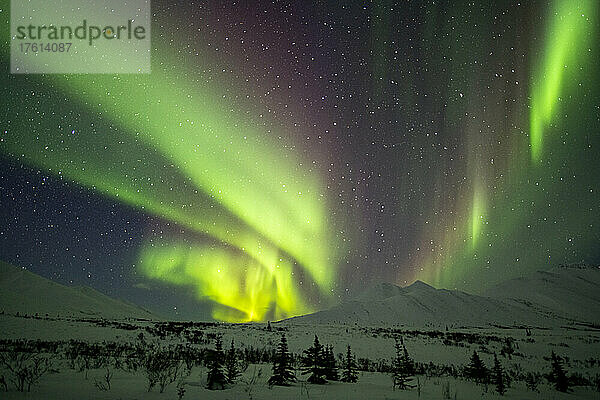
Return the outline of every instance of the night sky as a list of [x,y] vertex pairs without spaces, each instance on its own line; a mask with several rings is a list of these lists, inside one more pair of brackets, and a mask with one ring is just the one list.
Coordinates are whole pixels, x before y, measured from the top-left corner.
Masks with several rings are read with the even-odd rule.
[[600,59],[598,49],[599,5],[594,1],[406,2],[378,1],[362,2],[191,2],[187,4],[152,0],[152,73],[148,75],[9,75],[7,9],[0,11],[4,39],[0,131],[0,258],[60,283],[92,286],[108,294],[133,301],[171,317],[238,321],[276,319],[323,309],[381,280],[405,286],[418,278],[437,287],[456,288],[475,293],[503,280],[568,263],[600,263]]

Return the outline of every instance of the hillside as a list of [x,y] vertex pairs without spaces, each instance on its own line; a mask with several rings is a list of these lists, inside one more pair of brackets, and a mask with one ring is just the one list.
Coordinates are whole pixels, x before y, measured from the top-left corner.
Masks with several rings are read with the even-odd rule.
[[422,282],[418,281],[407,287],[401,287],[388,283],[380,283],[362,293],[351,301],[345,302],[330,309],[291,319],[297,322],[317,323],[372,324],[419,326],[465,326],[496,325],[515,325],[556,326],[579,322],[594,324],[600,324],[600,271],[598,267],[577,265],[559,267],[546,271],[539,271],[529,276],[509,280],[487,290],[481,297],[456,290],[436,289]]
[[354,298],[353,300],[361,302],[370,301],[378,301],[386,299],[403,293],[403,288],[394,284],[385,282],[381,282],[367,289]]
[[56,315],[65,316],[122,319],[125,318],[154,318],[151,313],[137,306],[114,299],[88,287],[74,287],[62,285],[25,270],[0,261],[0,310],[10,314],[18,313],[32,315],[38,313],[41,317],[48,313],[51,317]]
[[600,325],[600,268],[593,266],[575,265],[558,267],[545,271],[538,271],[528,276],[509,280],[487,290],[484,294],[489,297],[523,304],[540,312],[569,317],[573,319],[581,320]]
[[295,322],[308,323],[334,323],[368,325],[380,325],[431,326],[441,327],[448,326],[475,326],[495,324],[502,325],[513,325],[517,324],[540,325],[544,323],[545,316],[531,310],[523,304],[507,302],[497,299],[473,295],[456,290],[436,289],[420,281],[417,281],[411,285],[403,288],[389,284],[380,284],[360,295],[353,301],[345,302],[330,309],[290,319]]

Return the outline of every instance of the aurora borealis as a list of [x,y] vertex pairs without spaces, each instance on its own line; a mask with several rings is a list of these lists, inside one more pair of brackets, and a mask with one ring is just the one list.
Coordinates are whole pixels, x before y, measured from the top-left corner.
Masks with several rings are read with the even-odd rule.
[[599,178],[600,86],[597,42],[599,5],[594,1],[554,1],[515,4],[511,1],[489,4],[377,1],[347,5],[319,3],[263,3],[256,5],[215,2],[182,5],[153,1],[152,74],[10,75],[6,45],[3,52],[2,128],[0,132],[1,192],[0,258],[61,282],[89,285],[167,313],[229,321],[273,320],[314,311],[354,295],[373,282],[388,281],[404,285],[419,278],[436,286],[477,291],[502,280],[563,263],[600,261],[600,213]]
[[580,73],[589,73],[584,69],[586,60],[593,44],[593,39],[598,32],[593,18],[598,15],[597,4],[591,1],[569,2],[556,1],[548,11],[548,18],[543,55],[532,77],[530,124],[531,155],[534,160],[540,160],[542,156],[544,129],[556,118],[557,110],[560,99],[573,88],[568,84],[582,80],[588,80],[591,76],[578,77]]

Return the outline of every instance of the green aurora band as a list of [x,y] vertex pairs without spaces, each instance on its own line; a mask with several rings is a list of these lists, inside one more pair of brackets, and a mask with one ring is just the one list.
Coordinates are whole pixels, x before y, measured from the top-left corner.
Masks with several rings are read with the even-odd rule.
[[[549,9],[543,39],[542,52],[534,51],[533,72],[527,94],[523,85],[515,86],[516,108],[512,110],[497,105],[492,97],[487,104],[479,105],[478,93],[491,89],[477,83],[477,76],[485,70],[472,67],[470,72],[463,65],[473,65],[472,60],[485,60],[491,53],[484,37],[492,36],[484,16],[474,20],[480,29],[476,33],[466,26],[441,26],[448,31],[449,47],[440,46],[433,54],[450,52],[454,59],[450,66],[449,97],[464,91],[464,102],[449,102],[446,120],[463,120],[464,124],[445,128],[465,130],[467,160],[464,184],[446,215],[426,213],[428,220],[423,229],[420,250],[408,263],[416,266],[414,279],[420,279],[439,287],[457,288],[476,291],[498,280],[499,275],[488,272],[499,266],[503,272],[500,277],[521,275],[553,264],[552,256],[559,254],[570,236],[575,236],[580,249],[593,248],[592,226],[598,222],[585,219],[575,211],[581,207],[593,207],[597,195],[584,185],[597,179],[588,166],[596,161],[590,146],[581,146],[594,132],[594,115],[581,116],[582,107],[594,110],[593,98],[585,97],[585,91],[598,84],[596,42],[599,3],[593,0],[571,1],[556,0]],[[548,235],[548,230],[555,230],[552,220],[566,221],[563,235]],[[494,131],[510,128],[509,142],[496,140]],[[433,19],[429,21],[431,29],[437,29],[447,21]],[[509,126],[500,117],[509,114],[514,122]],[[559,177],[569,175],[577,180],[584,190],[571,179],[567,181]],[[456,15],[470,15],[467,6]],[[529,129],[519,129],[524,120],[528,121]],[[411,281],[405,276],[398,276],[398,281]],[[432,7],[428,15],[436,15],[436,8]],[[558,201],[564,208],[550,206]],[[499,85],[493,89],[507,90]]]
[[531,156],[534,161],[540,161],[543,154],[544,130],[552,121],[556,117],[561,97],[568,88],[565,83],[577,79],[579,66],[578,61],[587,50],[587,39],[593,30],[593,21],[589,19],[595,16],[598,3],[594,0],[565,1],[556,0],[550,10],[549,25],[545,39],[544,55],[541,62],[532,79],[532,89],[530,109],[530,134]]
[[[0,152],[83,186],[192,232],[193,240],[172,236],[148,241],[140,250],[137,272],[146,278],[170,286],[193,288],[197,298],[214,302],[213,318],[233,322],[277,319],[314,311],[316,302],[323,308],[331,297],[344,247],[354,245],[338,239],[322,180],[295,151],[285,149],[277,133],[265,127],[271,123],[251,118],[261,112],[241,112],[237,104],[223,99],[223,89],[183,66],[197,62],[169,52],[166,44],[153,51],[153,72],[149,75],[79,75],[9,76],[10,92],[18,100],[2,98],[2,106],[16,109],[9,134],[4,134]],[[406,257],[406,264],[416,266],[413,277],[407,268],[398,268],[398,283],[420,278],[436,286],[469,289],[467,282],[483,287],[493,265],[503,269],[493,277],[519,276],[560,252],[566,237],[576,230],[581,248],[592,248],[593,228],[600,220],[589,221],[573,211],[561,226],[564,231],[546,239],[545,233],[554,228],[551,220],[565,220],[565,211],[597,204],[597,193],[575,191],[598,178],[586,164],[596,161],[596,155],[581,150],[591,117],[579,118],[577,109],[595,100],[582,98],[582,86],[598,84],[596,53],[587,50],[595,45],[598,3],[591,1],[555,1],[548,16],[541,52],[536,54],[529,76],[520,75],[519,82],[513,105],[501,105],[491,96],[486,104],[479,104],[480,92],[490,89],[480,84],[481,62],[474,68],[472,60],[487,60],[490,32],[486,18],[477,19],[478,30],[467,24],[448,22],[438,6],[430,4],[426,19],[430,30],[446,29],[448,40],[432,47],[430,65],[450,69],[445,95],[448,104],[441,129],[459,133],[465,148],[464,179],[457,183],[450,205],[442,197],[418,204],[423,220],[418,254]],[[385,47],[374,50],[372,94],[377,100],[383,97],[382,82],[390,72],[385,64]],[[423,184],[444,186],[444,164],[436,172],[423,171]],[[406,95],[406,110],[413,113],[414,83],[408,78],[400,83]],[[372,22],[373,38],[389,29],[389,18]],[[63,115],[83,115],[71,135]],[[495,95],[505,89],[505,82],[489,81]],[[516,56],[512,53],[501,54],[500,45],[492,61]],[[27,101],[38,106],[21,108],[9,102]],[[466,1],[456,15],[470,15]],[[374,13],[385,13],[385,1]],[[569,127],[569,140],[560,137]]]
[[[71,101],[119,127],[121,138],[109,129],[98,134],[91,128],[65,138],[60,131],[33,126],[28,122],[36,119],[36,115],[20,115],[21,129],[6,139],[3,151],[39,168],[43,168],[119,201],[211,238],[212,243],[190,244],[169,240],[149,243],[141,249],[138,272],[147,277],[167,284],[193,287],[199,299],[208,299],[215,303],[213,318],[233,322],[283,318],[312,311],[311,301],[328,299],[337,263],[333,236],[327,222],[327,205],[320,179],[293,153],[284,149],[276,134],[262,130],[257,122],[232,110],[233,106],[222,100],[214,88],[178,78],[193,73],[166,61],[167,51],[157,50],[153,56],[153,73],[144,75],[45,75],[45,84],[69,97]],[[53,110],[53,104],[39,104],[39,110]],[[13,84],[28,78],[11,76]],[[43,111],[49,122],[55,112]],[[37,99],[43,103],[45,95]]]

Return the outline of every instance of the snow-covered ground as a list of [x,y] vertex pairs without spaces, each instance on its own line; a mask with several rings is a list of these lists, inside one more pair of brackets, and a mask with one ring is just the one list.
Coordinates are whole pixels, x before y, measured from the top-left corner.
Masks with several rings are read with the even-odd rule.
[[[183,399],[284,399],[359,399],[363,400],[410,399],[436,400],[443,399],[444,386],[449,384],[450,398],[471,400],[476,399],[513,399],[517,400],[538,399],[552,400],[567,399],[598,399],[598,393],[578,388],[567,394],[554,391],[545,386],[540,386],[540,394],[529,391],[521,384],[516,384],[503,396],[497,395],[491,386],[486,387],[451,378],[420,378],[422,385],[420,396],[416,389],[408,391],[392,391],[390,377],[383,374],[366,372],[360,373],[358,384],[348,384],[337,382],[320,385],[314,385],[299,383],[289,387],[274,387],[270,390],[266,383],[271,369],[265,365],[256,365],[257,370],[262,370],[262,376],[253,387],[240,383],[229,389],[212,391],[204,388],[206,370],[201,368],[195,369],[187,381],[186,390]],[[158,400],[177,399],[175,385],[168,386],[163,393],[146,391],[144,377],[118,372],[114,375],[111,391],[101,392],[92,385],[94,377],[100,379],[103,371],[92,371],[86,381],[82,374],[70,370],[58,374],[48,375],[32,393],[20,393],[14,392],[2,393],[2,398],[7,400],[20,399],[50,399],[73,400],[88,399],[92,400],[139,399]],[[241,379],[249,380],[255,366],[251,365]]]
[[[391,360],[394,353],[394,337],[401,335],[412,358],[418,363],[433,363],[440,366],[460,368],[468,363],[472,351],[476,349],[488,367],[492,366],[493,353],[498,354],[503,367],[510,373],[549,372],[550,362],[544,359],[552,350],[565,359],[565,367],[569,374],[576,372],[591,379],[600,373],[600,329],[567,327],[547,329],[533,328],[529,336],[523,328],[508,329],[484,327],[436,329],[428,328],[327,325],[303,325],[292,320],[273,324],[270,331],[265,324],[195,324],[184,327],[181,334],[169,333],[155,340],[162,344],[188,343],[189,332],[200,332],[204,342],[193,344],[194,348],[214,348],[214,334],[222,335],[225,348],[234,340],[237,348],[273,349],[277,344],[282,333],[286,334],[291,352],[297,354],[309,347],[317,334],[322,344],[333,344],[335,353],[343,353],[349,343],[358,360],[367,359],[372,363]],[[392,390],[391,379],[387,373],[360,372],[358,384],[334,382],[323,385],[306,384],[304,376],[297,372],[299,381],[290,387],[268,387],[267,380],[271,373],[270,363],[250,364],[236,384],[225,390],[212,391],[205,388],[207,369],[204,365],[195,366],[184,380],[186,392],[183,398],[198,399],[354,399],[444,399],[443,392],[449,392],[451,399],[488,399],[501,398],[494,390],[494,385],[484,386],[446,375],[438,376],[417,375],[421,389],[414,388],[407,391]],[[169,385],[162,394],[156,389],[147,393],[145,375],[140,371],[133,373],[110,367],[113,376],[110,390],[102,391],[95,387],[93,379],[101,379],[106,370],[102,368],[89,370],[87,380],[84,373],[70,368],[62,352],[52,355],[56,372],[45,375],[30,393],[19,393],[13,390],[2,394],[2,399],[177,399],[175,383]],[[50,320],[0,315],[0,338],[54,341],[63,343],[71,339],[92,343],[110,342],[133,343],[141,331],[147,341],[153,341],[152,326],[165,326],[163,322],[129,321],[117,326],[104,326],[108,321],[102,323],[69,319]],[[512,399],[600,399],[600,394],[591,387],[575,387],[571,393],[558,393],[542,377],[538,393],[528,390],[522,381],[514,381],[503,398]],[[513,353],[510,357],[500,355],[508,339]],[[246,383],[260,371],[261,375],[253,385]]]

